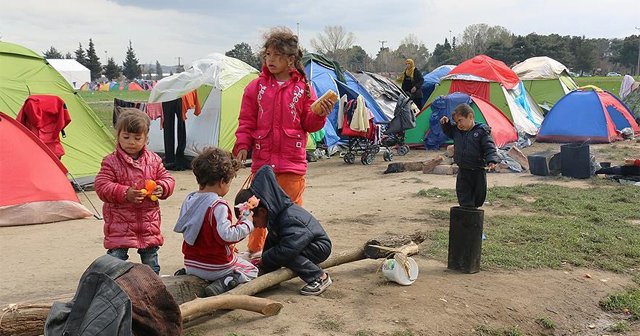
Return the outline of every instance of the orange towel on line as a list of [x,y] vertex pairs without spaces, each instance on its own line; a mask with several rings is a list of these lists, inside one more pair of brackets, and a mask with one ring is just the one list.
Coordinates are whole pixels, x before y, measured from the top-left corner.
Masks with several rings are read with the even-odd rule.
[[194,90],[182,96],[182,116],[183,120],[187,120],[186,116],[187,110],[194,108],[195,108],[194,115],[199,116],[201,113],[201,108],[198,99],[197,92],[198,91]]

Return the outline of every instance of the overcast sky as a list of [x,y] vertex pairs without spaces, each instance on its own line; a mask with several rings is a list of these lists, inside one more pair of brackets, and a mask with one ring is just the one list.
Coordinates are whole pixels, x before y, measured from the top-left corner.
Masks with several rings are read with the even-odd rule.
[[615,0],[611,1],[591,0],[574,1],[542,0],[460,0],[456,1],[404,0],[270,1],[223,0],[219,1],[199,0],[184,1],[168,0],[0,0],[0,37],[2,41],[17,43],[40,53],[54,45],[62,53],[76,51],[79,42],[87,49],[89,37],[93,39],[99,57],[104,64],[106,55],[120,62],[124,59],[128,41],[132,41],[134,50],[141,63],[153,63],[157,60],[164,65],[176,65],[180,56],[183,65],[213,52],[225,53],[238,43],[247,42],[256,51],[262,42],[262,34],[272,26],[287,26],[295,32],[299,29],[302,46],[311,50],[309,40],[318,35],[326,25],[339,25],[355,35],[355,43],[363,47],[372,58],[381,46],[380,41],[386,41],[385,46],[395,49],[403,38],[413,34],[432,51],[436,43],[442,43],[445,37],[459,36],[467,25],[479,23],[503,26],[515,34],[524,35],[534,32],[540,34],[583,35],[587,37],[622,38],[640,32],[634,27],[640,27],[639,0]]

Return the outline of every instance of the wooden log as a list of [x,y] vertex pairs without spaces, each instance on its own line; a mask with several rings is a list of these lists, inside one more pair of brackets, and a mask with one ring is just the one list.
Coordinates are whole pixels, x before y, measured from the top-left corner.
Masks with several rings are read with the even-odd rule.
[[211,314],[217,310],[223,309],[226,310],[240,309],[260,313],[266,316],[270,316],[277,315],[283,307],[283,304],[269,299],[256,297],[245,295],[220,295],[216,296],[203,298],[198,298],[180,305],[183,323],[188,323],[198,318]]
[[425,162],[419,161],[411,161],[409,162],[397,162],[388,164],[387,168],[383,174],[398,173],[408,171],[422,171],[424,168]]
[[[275,271],[261,276],[249,282],[242,284],[235,288],[225,293],[225,294],[246,295],[254,295],[266,289],[274,286],[291,279],[296,276],[292,271],[286,268],[282,268]],[[343,252],[334,254],[324,262],[319,265],[324,269],[342,264],[364,259],[364,247],[357,247]]]
[[444,159],[444,157],[442,156],[438,156],[435,158],[425,162],[423,166],[422,171],[424,174],[428,174],[432,172],[436,166],[441,165]]
[[35,336],[43,334],[44,325],[49,311],[51,307],[51,304],[31,304],[24,305],[12,304],[2,309],[0,313],[0,336],[8,336],[12,335],[21,336]]
[[[0,313],[0,336],[32,336],[41,335],[52,303],[54,301],[68,302],[73,298],[73,294],[67,294],[53,298],[49,298],[5,308]],[[382,258],[388,255],[390,251],[385,251],[368,248],[370,255],[365,255],[365,247],[372,245],[395,248],[405,245],[412,241],[419,243],[425,240],[424,234],[419,233],[400,236],[390,235],[370,240],[362,246],[353,248],[342,252],[336,253],[319,265],[324,269],[350,262],[361,260],[367,258]],[[204,288],[209,282],[190,275],[161,277],[168,291],[180,305],[200,297],[204,297]],[[295,277],[294,273],[288,269],[282,268],[241,285],[223,295],[253,295]]]

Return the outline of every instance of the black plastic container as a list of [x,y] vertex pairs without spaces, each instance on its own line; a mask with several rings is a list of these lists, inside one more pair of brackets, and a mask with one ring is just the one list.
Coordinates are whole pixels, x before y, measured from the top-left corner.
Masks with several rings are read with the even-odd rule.
[[569,143],[561,146],[561,170],[563,176],[582,179],[590,178],[591,174],[591,165],[589,144],[585,143]]
[[532,175],[543,176],[552,176],[560,174],[560,165],[561,165],[559,152],[539,152],[527,156],[530,171]]
[[483,223],[484,211],[480,209],[456,206],[450,209],[450,224],[449,235],[448,258],[448,269],[459,270],[465,273],[477,273],[480,269],[480,262],[482,243]]

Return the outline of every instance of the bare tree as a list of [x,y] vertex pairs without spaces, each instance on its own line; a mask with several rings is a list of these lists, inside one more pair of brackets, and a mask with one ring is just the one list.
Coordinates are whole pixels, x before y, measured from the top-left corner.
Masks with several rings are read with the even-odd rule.
[[479,54],[485,53],[489,45],[495,42],[500,42],[501,44],[510,45],[512,34],[509,30],[501,26],[492,26],[483,23],[479,24],[473,24],[466,27],[462,35],[462,40],[460,44],[462,54],[461,56],[467,59]]
[[325,26],[323,32],[319,33],[316,38],[312,38],[310,41],[311,46],[318,52],[330,56],[338,56],[343,51],[350,49],[353,45],[355,38],[352,32],[348,32],[341,26]]
[[421,45],[422,43],[415,34],[411,33],[405,37],[400,41],[400,45],[408,45],[412,44],[415,45]]
[[418,39],[416,35],[410,34],[401,40],[400,44],[397,49],[393,53],[395,57],[394,64],[394,71],[402,71],[405,66],[405,60],[408,58],[413,59],[417,68],[424,71],[430,56],[429,52],[425,45]]

